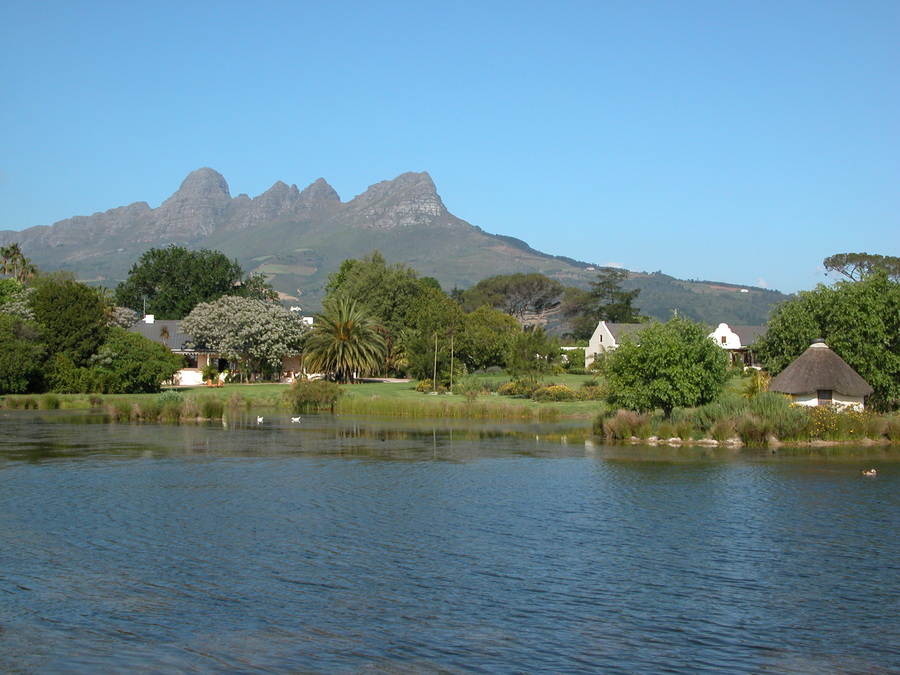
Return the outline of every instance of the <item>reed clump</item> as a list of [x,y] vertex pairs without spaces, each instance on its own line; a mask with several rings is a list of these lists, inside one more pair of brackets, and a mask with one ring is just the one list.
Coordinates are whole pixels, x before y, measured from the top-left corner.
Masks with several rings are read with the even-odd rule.
[[482,419],[529,419],[535,416],[536,411],[528,406],[477,400],[473,401],[451,401],[443,400],[439,397],[426,397],[420,400],[408,400],[400,398],[345,396],[338,402],[336,410],[342,414],[354,414],[399,417],[412,419],[423,418]]
[[893,415],[884,416],[876,413],[837,406],[810,407],[794,404],[786,397],[774,392],[763,392],[750,398],[729,394],[714,402],[694,408],[675,409],[669,419],[658,413],[639,413],[631,411],[603,412],[595,418],[594,433],[612,441],[632,438],[692,441],[711,440],[721,443],[739,441],[747,446],[760,447],[774,442],[789,443],[900,441],[900,417]]

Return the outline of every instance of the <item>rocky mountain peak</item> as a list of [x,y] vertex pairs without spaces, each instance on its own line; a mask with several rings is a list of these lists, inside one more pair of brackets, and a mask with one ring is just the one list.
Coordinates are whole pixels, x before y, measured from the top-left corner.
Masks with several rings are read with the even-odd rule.
[[210,234],[227,214],[231,201],[229,188],[223,176],[212,168],[202,168],[192,172],[185,178],[180,187],[156,212],[154,220],[163,227],[155,235],[202,236]]
[[214,198],[231,198],[229,187],[224,177],[218,172],[208,167],[204,167],[190,173],[184,180],[178,190],[171,199],[181,196],[204,196]]
[[348,203],[348,208],[363,218],[362,226],[367,227],[385,229],[432,224],[436,219],[449,214],[437,192],[433,181],[427,172],[416,173],[407,172],[390,181],[383,181],[369,187],[366,192],[358,196]]
[[327,182],[324,178],[319,178],[300,193],[300,199],[305,202],[312,203],[340,203],[340,198],[337,192]]

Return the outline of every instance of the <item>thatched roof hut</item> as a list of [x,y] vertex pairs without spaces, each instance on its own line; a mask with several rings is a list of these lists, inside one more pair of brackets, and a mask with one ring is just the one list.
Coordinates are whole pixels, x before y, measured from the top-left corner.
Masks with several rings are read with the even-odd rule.
[[808,349],[771,381],[768,390],[779,392],[793,396],[796,402],[811,405],[834,402],[849,405],[862,405],[864,397],[873,393],[873,388],[850,366],[837,354],[828,347],[823,340],[815,340]]

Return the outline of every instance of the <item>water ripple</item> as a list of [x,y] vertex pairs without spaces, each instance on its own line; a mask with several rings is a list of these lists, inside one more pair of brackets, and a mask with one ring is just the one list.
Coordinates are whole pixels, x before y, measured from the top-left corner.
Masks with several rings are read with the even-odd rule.
[[268,415],[264,431],[251,423],[193,427],[84,425],[22,415],[0,432],[0,671],[319,672],[323,673],[670,672],[888,673],[900,671],[898,460],[880,457],[878,480],[860,480],[856,457],[814,460],[660,452],[656,454],[535,441],[533,432],[461,429],[378,428],[370,422],[312,419],[301,430]]

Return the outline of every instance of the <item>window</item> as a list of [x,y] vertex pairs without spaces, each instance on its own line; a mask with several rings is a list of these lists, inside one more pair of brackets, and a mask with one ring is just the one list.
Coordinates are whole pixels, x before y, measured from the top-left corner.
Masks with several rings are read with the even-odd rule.
[[818,397],[820,405],[829,405],[832,403],[833,391],[831,390],[818,390]]

